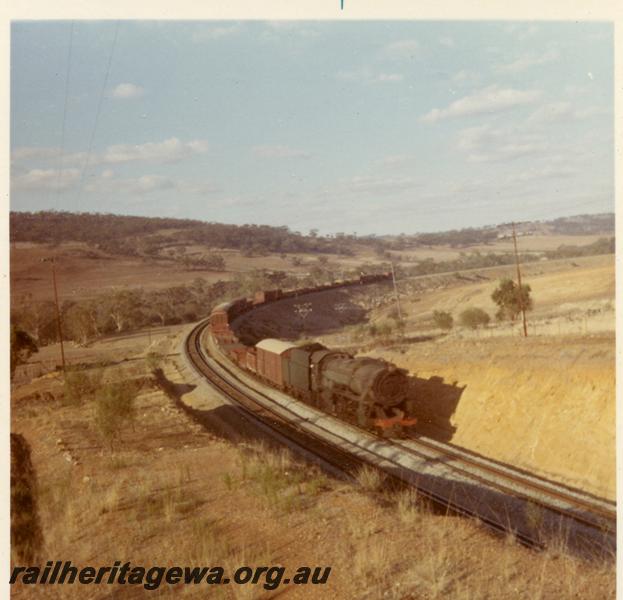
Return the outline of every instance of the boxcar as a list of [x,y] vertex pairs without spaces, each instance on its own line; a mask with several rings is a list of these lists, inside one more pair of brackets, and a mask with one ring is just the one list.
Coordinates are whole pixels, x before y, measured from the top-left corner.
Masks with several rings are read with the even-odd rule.
[[225,302],[216,306],[212,311],[210,315],[210,327],[213,332],[218,332],[227,329],[229,324],[229,318],[228,311],[231,305],[231,302]]
[[279,299],[282,297],[282,293],[281,289],[276,289],[274,290],[266,290],[255,292],[253,300],[253,304],[255,305],[274,301]]
[[284,361],[292,349],[296,348],[296,344],[280,340],[268,338],[257,343],[255,347],[257,354],[257,374],[281,389],[284,389]]

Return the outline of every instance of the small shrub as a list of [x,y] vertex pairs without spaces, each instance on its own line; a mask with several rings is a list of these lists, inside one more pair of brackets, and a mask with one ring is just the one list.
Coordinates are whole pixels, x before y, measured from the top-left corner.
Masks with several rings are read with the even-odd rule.
[[479,308],[472,307],[463,311],[460,316],[460,320],[461,324],[474,330],[481,326],[487,325],[490,321],[489,315],[483,310]]
[[232,491],[234,487],[234,480],[231,475],[227,471],[222,477],[223,482],[228,491]]
[[149,352],[146,356],[146,362],[149,369],[153,372],[157,370],[161,365],[164,358],[162,354],[155,352]]
[[109,444],[112,453],[114,446],[114,442],[118,439],[125,424],[133,422],[135,414],[134,401],[138,390],[132,382],[125,381],[104,385],[96,394],[96,412],[95,416],[96,424],[103,437]]
[[448,312],[435,310],[433,313],[433,319],[435,326],[441,329],[448,330],[452,329],[454,322],[452,315]]
[[103,371],[99,370],[95,370],[91,372],[81,371],[69,371],[65,373],[64,382],[63,397],[66,404],[77,406],[81,405],[88,399],[93,397],[101,382]]

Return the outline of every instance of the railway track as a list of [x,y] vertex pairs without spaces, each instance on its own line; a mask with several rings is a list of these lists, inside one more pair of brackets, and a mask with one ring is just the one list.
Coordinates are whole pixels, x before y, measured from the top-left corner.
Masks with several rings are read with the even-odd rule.
[[196,326],[185,340],[185,354],[192,367],[239,408],[250,419],[294,449],[319,460],[334,470],[351,475],[363,465],[368,464],[383,470],[390,479],[416,487],[419,494],[455,513],[476,518],[498,533],[511,533],[523,544],[535,548],[544,548],[548,537],[564,535],[569,547],[583,553],[613,553],[615,548],[616,507],[614,503],[509,467],[452,445],[421,438],[405,440],[381,440],[364,430],[342,423],[255,381],[224,358],[215,346],[205,353],[201,340],[208,323],[204,322]]

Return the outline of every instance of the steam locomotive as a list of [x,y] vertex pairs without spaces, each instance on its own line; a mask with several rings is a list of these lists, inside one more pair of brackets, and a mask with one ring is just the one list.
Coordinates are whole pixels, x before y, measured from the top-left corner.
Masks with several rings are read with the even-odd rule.
[[330,414],[359,426],[387,436],[405,434],[417,421],[407,416],[407,408],[409,382],[406,372],[385,361],[368,357],[355,357],[343,351],[329,349],[318,343],[299,345],[286,341],[268,338],[262,340],[253,346],[246,346],[240,343],[230,325],[236,318],[258,306],[292,296],[317,292],[336,287],[387,280],[391,274],[382,274],[315,288],[285,292],[273,290],[259,292],[252,298],[242,298],[215,307],[210,316],[210,332],[222,351],[241,368],[252,373],[262,381]]

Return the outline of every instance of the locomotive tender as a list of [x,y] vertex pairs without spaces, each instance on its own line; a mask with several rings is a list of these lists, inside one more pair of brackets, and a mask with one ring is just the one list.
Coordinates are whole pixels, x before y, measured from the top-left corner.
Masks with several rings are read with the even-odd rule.
[[303,401],[339,418],[386,435],[404,433],[405,429],[415,424],[416,420],[406,416],[408,381],[406,372],[383,360],[366,357],[354,357],[346,352],[331,350],[318,343],[299,345],[286,341],[267,338],[252,346],[246,346],[240,343],[231,327],[232,322],[241,315],[256,307],[285,298],[341,287],[384,281],[392,277],[390,273],[379,275],[363,275],[356,281],[344,281],[317,287],[290,291],[272,290],[257,292],[253,298],[242,298],[215,306],[210,316],[210,332],[222,351],[241,368],[251,372],[261,380]]

